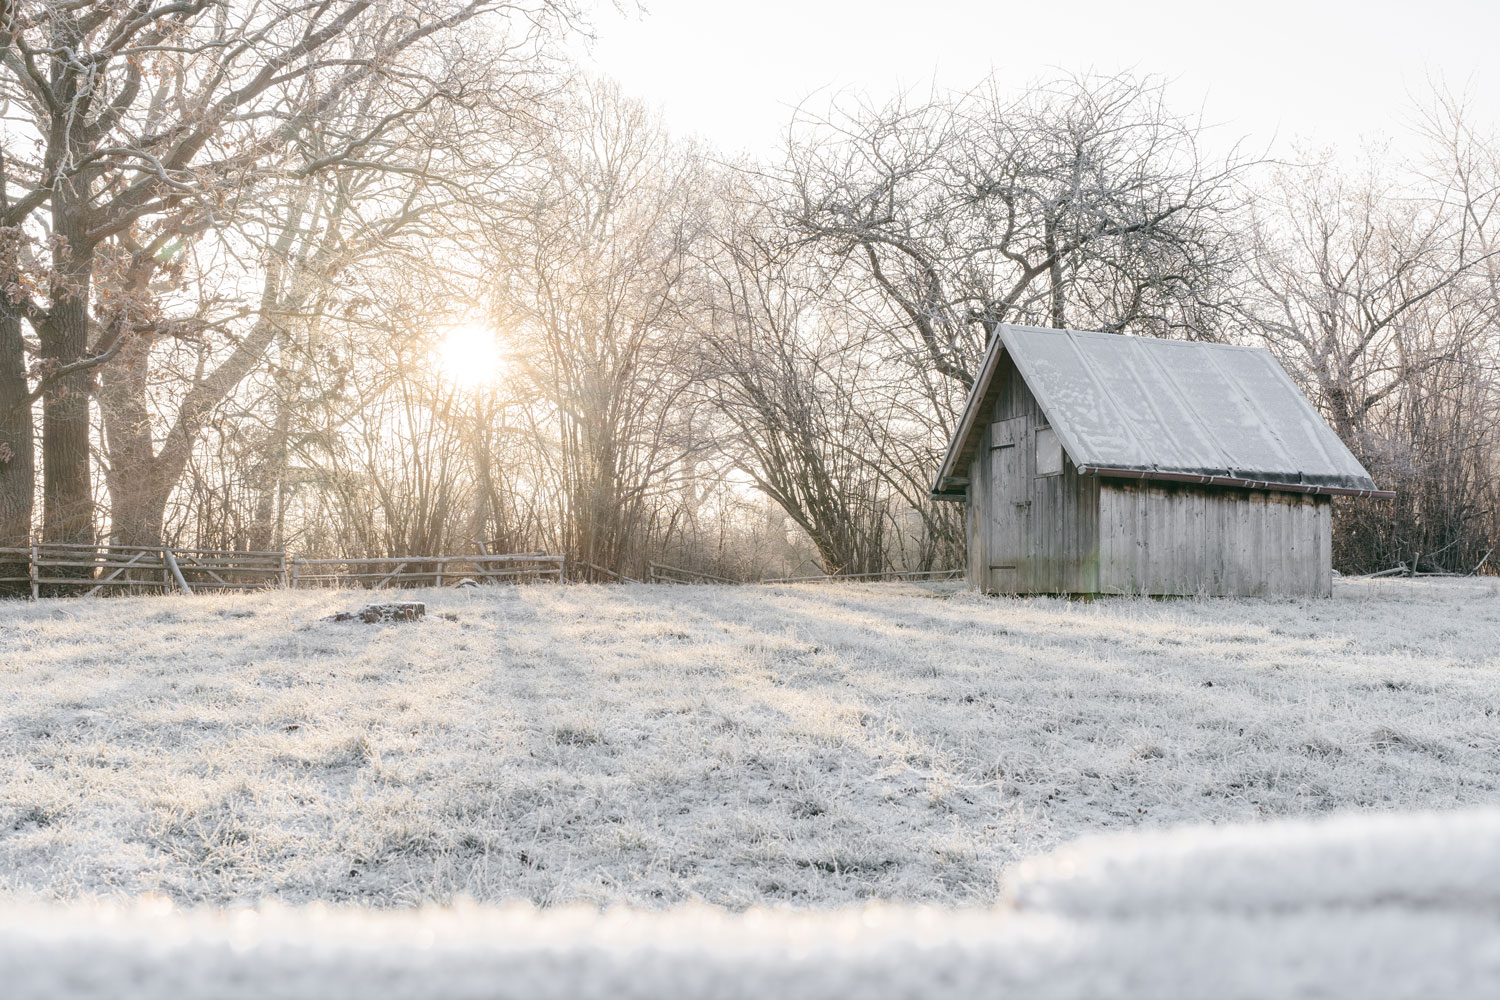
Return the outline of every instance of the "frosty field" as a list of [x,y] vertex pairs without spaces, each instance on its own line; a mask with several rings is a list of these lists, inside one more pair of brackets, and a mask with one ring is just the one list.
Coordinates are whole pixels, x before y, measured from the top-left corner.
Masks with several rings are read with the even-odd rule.
[[906,585],[745,587],[535,587],[413,592],[432,616],[417,624],[372,626],[321,621],[369,595],[302,591],[226,597],[49,601],[0,605],[0,893],[68,899],[162,893],[181,903],[350,901],[385,906],[468,897],[481,901],[818,906],[877,900],[982,904],[999,898],[1012,863],[1088,832],[1366,810],[1443,809],[1500,802],[1500,592],[1494,581],[1339,582],[1332,601],[1008,600]]

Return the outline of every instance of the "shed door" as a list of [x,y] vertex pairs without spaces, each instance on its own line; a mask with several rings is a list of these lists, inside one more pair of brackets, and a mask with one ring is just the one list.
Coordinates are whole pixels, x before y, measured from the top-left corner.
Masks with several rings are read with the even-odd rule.
[[1018,571],[1022,550],[1022,534],[1030,500],[1029,479],[1024,470],[1024,445],[1027,420],[1023,417],[993,423],[990,428],[989,537],[990,571],[990,590],[999,593],[1015,593],[1018,586]]

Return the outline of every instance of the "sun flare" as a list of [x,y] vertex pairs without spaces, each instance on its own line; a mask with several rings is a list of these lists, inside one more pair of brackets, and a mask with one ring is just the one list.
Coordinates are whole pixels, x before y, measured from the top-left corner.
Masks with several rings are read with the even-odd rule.
[[438,346],[437,356],[438,366],[443,377],[459,387],[471,389],[491,384],[497,381],[503,373],[505,365],[494,331],[479,324],[464,324],[449,329]]

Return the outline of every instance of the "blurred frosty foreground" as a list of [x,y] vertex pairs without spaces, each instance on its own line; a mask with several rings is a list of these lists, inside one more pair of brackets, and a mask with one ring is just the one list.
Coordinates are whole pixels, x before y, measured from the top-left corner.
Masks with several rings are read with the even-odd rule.
[[1186,829],[1088,838],[1017,867],[1005,904],[990,910],[944,910],[883,905],[828,911],[753,910],[739,915],[699,906],[662,913],[465,906],[400,911],[342,910],[321,907],[183,911],[152,899],[129,906],[16,904],[0,908],[0,984],[12,1000],[40,997],[391,998],[661,998],[1026,997],[1030,998],[1313,997],[1500,997],[1500,808],[1466,812],[1352,816],[1320,821]]

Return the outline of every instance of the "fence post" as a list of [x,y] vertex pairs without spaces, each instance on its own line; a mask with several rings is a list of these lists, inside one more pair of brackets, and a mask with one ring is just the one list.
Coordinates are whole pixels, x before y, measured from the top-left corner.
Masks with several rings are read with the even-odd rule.
[[162,552],[163,562],[171,576],[184,594],[191,595],[193,592],[187,583],[176,561],[175,556],[171,549],[163,547]]
[[443,585],[443,570],[446,564],[446,558],[439,556],[435,564],[435,581],[434,586],[440,589]]
[[298,586],[298,576],[300,557],[293,556],[291,563],[290,589],[295,590]]
[[39,599],[39,569],[38,562],[39,554],[37,544],[33,541],[30,547],[29,571],[32,600],[35,601]]

